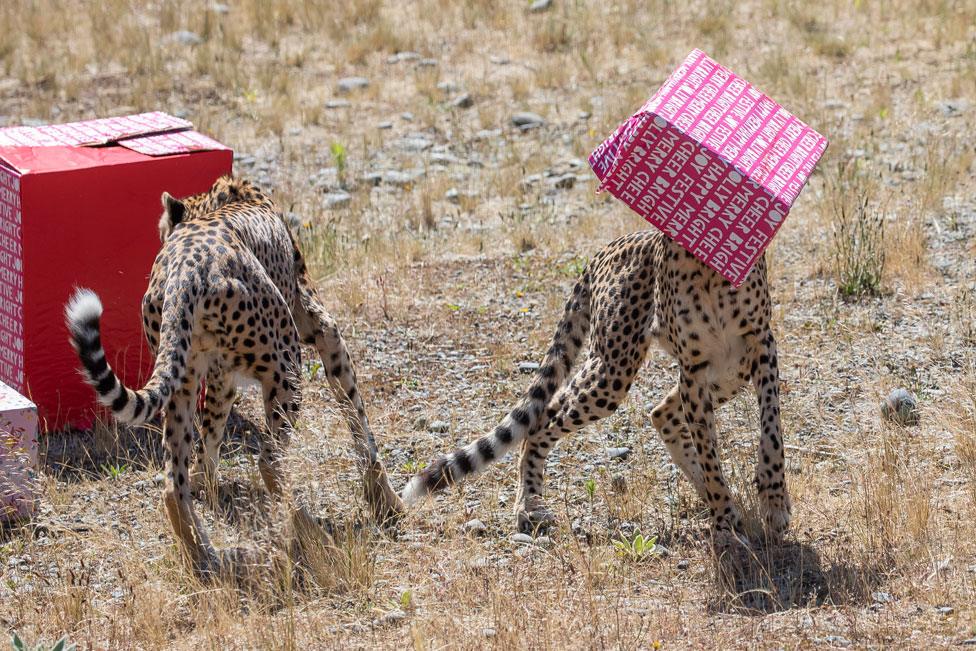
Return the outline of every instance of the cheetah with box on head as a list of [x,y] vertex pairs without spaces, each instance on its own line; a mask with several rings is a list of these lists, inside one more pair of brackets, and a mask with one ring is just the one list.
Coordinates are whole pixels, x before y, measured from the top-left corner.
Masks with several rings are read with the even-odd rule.
[[[317,298],[306,269],[304,259],[274,203],[256,187],[242,180],[221,176],[209,191],[179,200],[164,192],[159,230],[163,244],[153,266],[142,306],[145,333],[155,357],[154,371],[143,389],[136,391],[123,386],[109,366],[100,339],[101,302],[91,290],[78,289],[66,307],[66,320],[86,378],[117,420],[134,425],[144,423],[165,409],[164,437],[170,462],[164,501],[172,526],[197,569],[219,568],[219,559],[193,509],[190,488],[214,483],[219,448],[239,380],[256,380],[262,388],[267,425],[260,449],[259,469],[269,492],[280,497],[283,487],[282,455],[300,402],[301,343],[316,346],[331,386],[346,415],[364,476],[364,491],[376,518],[382,521],[402,513],[402,504],[390,485],[371,433],[349,353],[336,325]],[[206,394],[201,419],[201,442],[194,468],[190,467],[192,420],[202,379],[206,381]]]
[[[560,438],[613,413],[625,397],[654,339],[681,365],[678,382],[650,415],[670,454],[710,509],[715,539],[724,545],[741,536],[740,519],[722,471],[712,408],[727,401],[751,380],[758,396],[761,413],[759,460],[755,477],[767,530],[776,539],[788,528],[791,508],[784,477],[784,454],[780,423],[776,346],[770,327],[770,306],[764,257],[759,260],[742,286],[737,289],[657,230],[629,234],[610,243],[593,259],[577,282],[541,367],[520,402],[491,434],[438,460],[412,479],[402,494],[408,504],[479,471],[517,444],[521,446],[519,495],[516,503],[517,529],[529,533],[547,525],[553,517],[541,499],[546,458]],[[587,336],[589,341],[587,355],[571,378],[570,373]]]

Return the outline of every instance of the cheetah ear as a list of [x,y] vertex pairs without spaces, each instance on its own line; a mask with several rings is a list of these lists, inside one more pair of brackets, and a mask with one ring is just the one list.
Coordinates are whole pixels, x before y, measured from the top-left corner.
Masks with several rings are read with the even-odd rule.
[[173,228],[183,220],[185,213],[185,204],[181,201],[173,197],[167,192],[162,192],[161,201],[164,210],[159,222],[160,241],[164,241]]

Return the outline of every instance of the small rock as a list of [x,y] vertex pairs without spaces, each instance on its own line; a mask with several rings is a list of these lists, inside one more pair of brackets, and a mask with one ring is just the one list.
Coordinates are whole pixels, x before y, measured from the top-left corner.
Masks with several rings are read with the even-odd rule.
[[467,93],[463,93],[455,98],[451,103],[451,106],[455,108],[462,108],[460,109],[470,108],[474,103],[473,98]]
[[385,130],[392,129],[393,127],[393,123],[388,121],[385,121],[381,122],[376,125],[377,129],[381,130]]
[[446,94],[454,93],[458,90],[458,86],[454,82],[445,80],[438,83],[437,85],[437,89],[442,91]]
[[532,373],[540,369],[540,364],[536,362],[522,361],[517,364],[518,370],[523,373]]
[[571,189],[575,185],[576,179],[576,174],[565,174],[556,178],[552,185],[559,189]]
[[509,58],[505,56],[492,55],[488,58],[490,62],[497,65],[507,65],[511,62]]
[[466,532],[475,534],[480,535],[484,533],[487,529],[486,525],[481,520],[477,519],[472,519],[464,524],[463,528]]
[[499,137],[502,133],[501,129],[487,129],[483,130],[480,130],[474,134],[474,139],[479,141],[486,140],[492,140]]
[[428,139],[421,136],[410,136],[397,140],[395,144],[402,150],[410,152],[419,152],[431,148],[434,143]]
[[211,10],[215,13],[225,15],[230,12],[230,8],[228,5],[221,3],[215,3],[211,5]]
[[429,431],[436,433],[446,433],[450,430],[450,426],[448,422],[441,420],[435,420],[429,424]]
[[550,8],[552,4],[552,0],[534,0],[529,7],[529,12],[536,13],[540,13],[546,11]]
[[400,116],[402,120],[406,121],[411,122],[414,120],[414,115],[410,112],[403,112]]
[[387,62],[393,64],[405,61],[415,61],[420,59],[420,54],[416,52],[408,51],[397,53],[388,57]]
[[458,203],[460,200],[460,194],[457,188],[451,188],[446,191],[445,195],[445,199],[453,203]]
[[331,193],[325,193],[324,198],[325,204],[327,208],[336,208],[344,206],[351,202],[352,196],[346,192],[335,192]]
[[578,120],[583,121],[589,120],[591,116],[591,113],[587,111],[580,111],[578,115]]
[[382,174],[382,180],[386,183],[402,187],[409,185],[416,180],[414,175],[406,172],[391,170]]
[[361,89],[366,88],[370,83],[368,79],[364,77],[347,77],[338,80],[337,87],[340,92],[350,92]]
[[905,389],[900,388],[892,391],[881,406],[881,413],[883,418],[888,421],[903,426],[911,426],[919,424],[920,420],[917,401],[913,395]]
[[433,58],[424,58],[419,61],[417,65],[423,67],[433,67],[439,64],[438,60]]
[[877,603],[888,603],[894,600],[894,597],[890,593],[884,592],[876,592],[872,593],[873,600]]
[[407,615],[403,610],[397,609],[384,614],[373,622],[374,626],[383,626],[397,623],[406,619]]
[[961,646],[976,646],[976,637],[975,637],[963,640],[958,643]]
[[670,549],[664,546],[659,544],[655,544],[653,552],[663,558],[669,557],[671,554]]
[[342,99],[334,99],[326,101],[325,106],[328,109],[336,109],[349,107],[351,104],[348,100]]
[[835,635],[826,635],[823,639],[826,643],[831,644],[835,646],[846,647],[850,646],[851,642],[847,639],[841,636]]
[[381,172],[369,172],[363,176],[363,181],[369,185],[378,186],[382,182],[384,178],[384,174]]
[[524,131],[540,127],[545,123],[544,118],[537,114],[529,112],[520,112],[512,115],[511,120],[514,126]]
[[199,45],[203,43],[203,39],[196,33],[188,30],[179,30],[168,35],[167,40],[180,44],[180,45],[193,46]]
[[451,154],[444,152],[432,152],[429,157],[430,164],[445,165],[452,165],[460,163],[459,159]]
[[510,539],[511,542],[517,544],[531,544],[535,541],[531,535],[523,533],[516,533],[511,536]]
[[690,561],[687,559],[680,559],[676,565],[676,569],[683,571],[687,570],[690,566]]
[[624,460],[628,458],[631,452],[631,449],[627,447],[612,447],[607,449],[610,459],[615,459]]
[[967,111],[970,107],[970,103],[967,99],[957,98],[955,99],[945,100],[937,103],[937,107],[945,117],[956,117]]
[[482,630],[482,633],[484,637],[491,638],[495,636],[497,631],[493,628],[487,627]]
[[941,615],[946,616],[950,615],[954,613],[954,608],[950,606],[942,606],[935,609]]

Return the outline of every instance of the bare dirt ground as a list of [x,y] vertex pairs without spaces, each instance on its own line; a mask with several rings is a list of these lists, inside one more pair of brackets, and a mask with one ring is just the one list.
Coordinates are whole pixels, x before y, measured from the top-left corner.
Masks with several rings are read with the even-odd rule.
[[[435,456],[492,428],[528,382],[526,363],[539,362],[570,286],[588,258],[616,235],[648,226],[596,189],[584,157],[649,95],[695,46],[742,74],[831,139],[831,148],[769,251],[795,525],[784,545],[760,547],[734,571],[712,560],[703,508],[669,461],[648,416],[676,375],[668,358],[652,353],[629,399],[614,416],[564,441],[551,457],[548,494],[560,520],[549,536],[525,545],[512,540],[515,464],[508,460],[412,513],[392,535],[351,527],[300,585],[278,571],[247,590],[198,583],[183,569],[159,503],[161,474],[156,434],[103,427],[93,434],[49,437],[38,520],[0,536],[0,625],[30,641],[67,638],[89,648],[928,648],[976,642],[976,125],[976,3],[971,1],[667,2],[555,0],[540,12],[525,2],[320,2],[242,0],[220,4],[111,0],[98,2],[0,2],[0,124],[51,122],[158,109],[184,116],[237,151],[235,171],[273,190],[300,235],[328,304],[353,349],[372,422],[397,486]],[[293,457],[294,489],[337,522],[352,523],[363,513],[348,436],[315,365],[310,365]],[[234,435],[221,465],[231,509],[197,505],[221,544],[279,543],[282,517],[263,499],[245,435]],[[723,457],[748,513],[758,427],[754,399],[743,395],[719,412]],[[898,386],[918,397],[921,424],[903,428],[881,420],[878,404]],[[650,553],[623,553],[613,540],[632,540],[638,531],[660,545]],[[543,123],[525,132],[513,125],[513,113],[538,113]],[[258,423],[257,400],[244,395],[239,411]]]

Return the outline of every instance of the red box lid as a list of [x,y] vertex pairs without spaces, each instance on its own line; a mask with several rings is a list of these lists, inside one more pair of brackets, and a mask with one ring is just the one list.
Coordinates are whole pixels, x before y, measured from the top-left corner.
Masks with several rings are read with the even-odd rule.
[[[12,127],[0,129],[0,160],[21,173],[54,171],[117,162],[129,162],[114,156],[110,160],[100,154],[99,149],[107,145],[117,145],[141,154],[151,156],[162,156],[200,151],[227,150],[224,145],[195,131],[191,122],[158,111],[134,115],[36,127]],[[42,155],[35,151],[36,147],[45,149]]]

